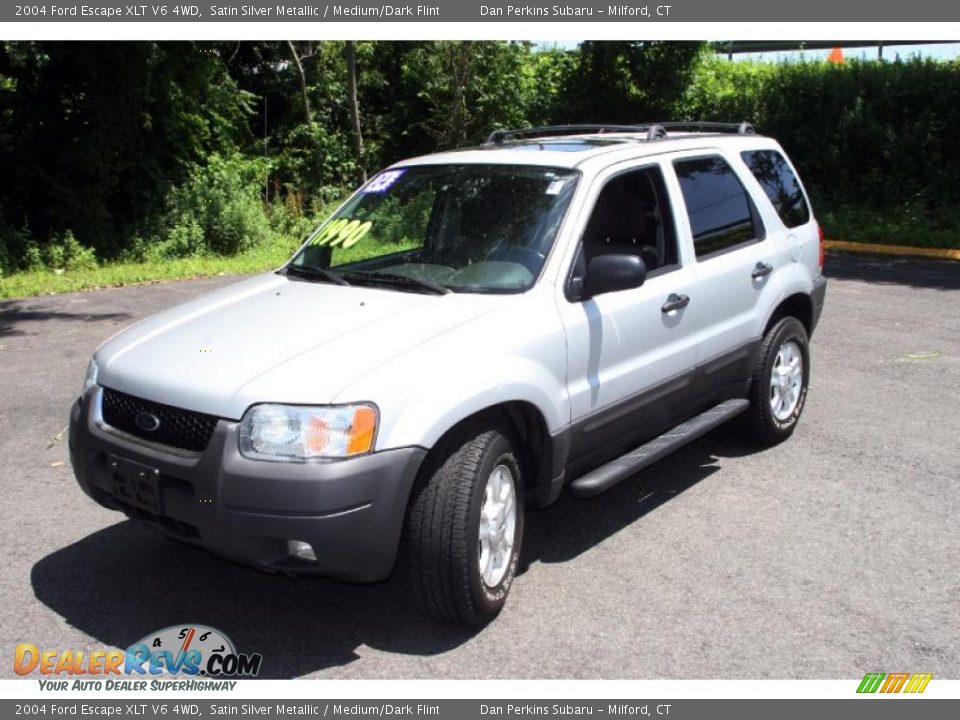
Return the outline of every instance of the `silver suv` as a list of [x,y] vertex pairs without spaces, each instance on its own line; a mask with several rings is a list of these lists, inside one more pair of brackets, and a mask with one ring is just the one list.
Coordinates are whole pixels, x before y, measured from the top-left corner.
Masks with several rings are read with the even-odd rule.
[[271,571],[320,574],[358,582],[388,578],[400,556],[427,611],[443,620],[479,626],[495,617],[505,602],[521,552],[525,508],[552,504],[564,487],[579,498],[598,494],[736,415],[746,434],[767,444],[789,437],[804,407],[810,372],[808,344],[824,303],[822,239],[797,173],[776,141],[756,134],[748,124],[664,123],[640,126],[567,126],[496,131],[483,146],[403,161],[379,173],[346,201],[305,243],[285,266],[154,315],[108,340],[96,351],[71,417],[70,453],[78,483],[94,500],[228,558]]

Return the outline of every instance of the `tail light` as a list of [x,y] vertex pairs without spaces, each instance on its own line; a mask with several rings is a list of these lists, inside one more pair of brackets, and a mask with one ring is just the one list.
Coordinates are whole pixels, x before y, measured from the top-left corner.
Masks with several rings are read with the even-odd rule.
[[823,227],[818,225],[819,243],[819,266],[822,271],[825,261],[825,237]]

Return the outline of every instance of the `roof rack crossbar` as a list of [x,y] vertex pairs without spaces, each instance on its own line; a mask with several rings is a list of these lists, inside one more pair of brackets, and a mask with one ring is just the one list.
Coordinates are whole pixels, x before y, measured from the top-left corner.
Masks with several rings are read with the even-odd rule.
[[687,129],[697,131],[724,132],[740,134],[744,135],[755,134],[755,129],[751,123],[744,121],[739,123],[735,122],[691,121],[669,121],[655,123],[665,130],[680,130]]
[[492,132],[488,137],[485,144],[490,145],[499,145],[511,139],[528,138],[552,134],[559,135],[567,134],[590,133],[599,134],[612,132],[619,133],[628,133],[647,132],[649,125],[586,124],[585,124],[566,124],[562,125],[555,125],[508,129],[499,129]]
[[689,121],[677,121],[637,124],[570,124],[494,130],[488,137],[484,145],[501,145],[508,140],[539,137],[546,135],[562,135],[584,133],[598,134],[609,133],[629,133],[646,134],[646,141],[654,141],[666,138],[669,130],[688,130],[692,131],[734,133],[746,135],[755,133],[753,126],[747,122],[733,123],[729,122]]

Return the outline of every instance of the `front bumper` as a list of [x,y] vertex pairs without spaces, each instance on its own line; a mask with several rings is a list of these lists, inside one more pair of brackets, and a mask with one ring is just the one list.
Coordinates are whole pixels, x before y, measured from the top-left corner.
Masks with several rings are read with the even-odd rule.
[[[303,463],[253,461],[240,456],[237,441],[239,423],[220,419],[205,452],[189,453],[150,444],[105,426],[99,418],[100,387],[94,387],[73,405],[70,421],[69,452],[75,475],[82,489],[99,504],[151,523],[182,540],[202,546],[220,556],[271,571],[319,574],[357,582],[371,582],[388,578],[394,566],[411,488],[427,450],[418,447],[400,448],[343,460]],[[127,467],[131,462],[152,470],[157,499],[153,508],[118,494],[114,463]],[[316,556],[316,563],[288,553],[287,540],[310,543]]]

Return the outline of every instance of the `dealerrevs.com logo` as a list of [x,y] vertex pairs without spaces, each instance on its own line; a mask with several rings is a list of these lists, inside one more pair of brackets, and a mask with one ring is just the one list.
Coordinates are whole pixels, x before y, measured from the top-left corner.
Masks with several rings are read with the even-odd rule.
[[[257,653],[248,654],[238,652],[233,643],[224,633],[207,626],[194,624],[169,627],[147,636],[123,650],[79,651],[40,650],[36,644],[24,643],[15,646],[14,672],[21,677],[37,673],[47,679],[40,679],[42,689],[59,690],[91,689],[96,690],[197,689],[232,689],[235,684],[226,678],[256,677],[260,671],[262,656]],[[182,678],[176,681],[164,680],[171,676]],[[64,676],[72,678],[60,680]]]

